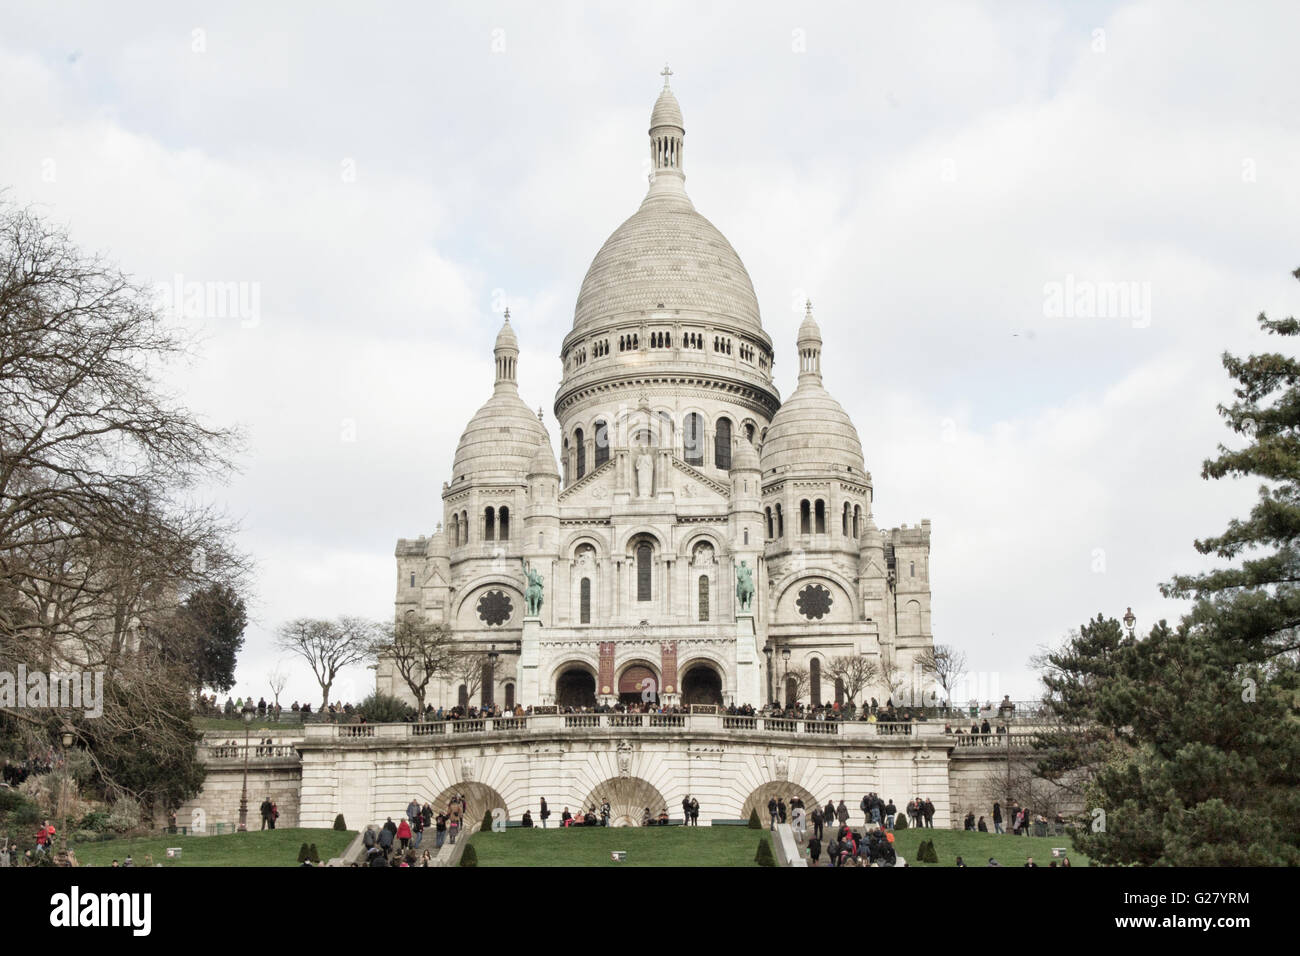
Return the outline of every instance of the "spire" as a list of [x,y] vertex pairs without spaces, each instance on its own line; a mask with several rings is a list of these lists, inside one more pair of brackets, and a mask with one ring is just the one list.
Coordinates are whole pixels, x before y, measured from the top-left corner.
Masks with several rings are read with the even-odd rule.
[[664,77],[664,87],[654,105],[652,112],[649,131],[651,152],[652,168],[654,175],[666,174],[677,179],[684,179],[683,166],[684,128],[680,107],[674,94],[668,85],[672,72],[666,64],[660,75]]
[[822,340],[819,326],[813,315],[810,298],[806,303],[805,317],[799,328],[797,338],[797,347],[800,359],[799,382],[807,380],[821,382],[820,359]]
[[517,339],[509,321],[509,308],[505,309],[503,325],[496,339],[494,347],[495,367],[495,384],[498,391],[504,388],[517,388],[516,375],[517,360],[519,352]]

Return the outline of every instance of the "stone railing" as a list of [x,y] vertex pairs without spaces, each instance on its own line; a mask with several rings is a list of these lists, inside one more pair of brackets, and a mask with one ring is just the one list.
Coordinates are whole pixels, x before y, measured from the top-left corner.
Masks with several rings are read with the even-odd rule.
[[[476,738],[492,735],[519,735],[527,733],[580,733],[648,734],[677,731],[689,734],[747,734],[850,738],[924,737],[935,740],[958,741],[960,745],[973,746],[970,735],[945,735],[943,725],[932,722],[907,722],[831,721],[759,716],[734,716],[721,713],[657,714],[590,713],[586,714],[552,714],[470,719],[437,722],[351,725],[310,725],[304,728],[306,742],[399,740],[425,737]],[[1030,738],[1030,734],[1012,736]]]
[[1032,733],[990,733],[988,734],[952,734],[947,736],[957,748],[962,749],[1019,749],[1031,747],[1036,735]]
[[234,745],[224,744],[201,745],[198,750],[199,759],[204,762],[230,761],[243,762],[246,750],[250,762],[274,759],[298,759],[299,754],[295,746],[287,744],[262,744],[250,742],[246,747],[242,742]]

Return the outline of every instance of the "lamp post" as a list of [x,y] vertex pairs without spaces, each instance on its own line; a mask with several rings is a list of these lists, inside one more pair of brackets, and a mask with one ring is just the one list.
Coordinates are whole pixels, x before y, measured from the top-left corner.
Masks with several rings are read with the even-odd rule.
[[249,736],[252,722],[256,712],[251,703],[246,702],[242,710],[242,718],[245,724],[245,739],[243,777],[237,832],[247,832],[247,812],[248,806],[247,799]]
[[786,699],[785,703],[787,708],[793,705],[790,697],[790,692],[788,680],[788,666],[791,655],[790,647],[784,647],[781,652],[783,663],[783,683]]
[[63,773],[60,788],[61,824],[61,849],[63,857],[66,861],[68,851],[67,816],[67,802],[66,787],[68,776],[67,758],[68,750],[73,744],[73,734],[69,728],[65,728],[62,733],[61,739],[63,750]]
[[768,642],[763,645],[762,651],[765,656],[766,666],[765,665],[766,675],[767,692],[768,706],[774,701],[773,692],[772,657],[773,649],[771,644]]
[[493,643],[488,651],[488,671],[484,683],[483,702],[486,708],[494,705],[494,698],[495,670],[499,656]]
[[1136,622],[1136,618],[1132,611],[1131,607],[1128,607],[1122,620],[1131,641],[1134,637],[1134,631]]

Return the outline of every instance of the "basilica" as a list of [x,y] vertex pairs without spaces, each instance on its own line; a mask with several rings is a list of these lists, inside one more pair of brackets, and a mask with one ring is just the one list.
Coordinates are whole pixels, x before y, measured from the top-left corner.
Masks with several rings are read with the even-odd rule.
[[[823,332],[809,303],[790,354],[766,334],[750,276],[730,242],[694,206],[685,189],[685,126],[667,73],[649,121],[651,181],[639,208],[615,229],[594,257],[578,292],[571,329],[559,347],[564,374],[553,404],[555,436],[518,390],[519,339],[507,313],[495,343],[492,395],[467,422],[442,491],[443,516],[434,533],[397,541],[395,618],[443,623],[474,668],[429,686],[433,707],[471,704],[577,707],[604,704],[824,704],[850,697],[886,699],[922,690],[917,658],[930,647],[930,522],[884,530],[876,525],[873,488],[857,429],[822,381]],[[797,386],[783,401],[773,382],[777,354],[798,361]],[[379,661],[378,690],[412,699],[390,661]],[[865,687],[845,687],[846,661],[865,657],[873,680]],[[841,321],[833,334],[846,347],[852,326]]]

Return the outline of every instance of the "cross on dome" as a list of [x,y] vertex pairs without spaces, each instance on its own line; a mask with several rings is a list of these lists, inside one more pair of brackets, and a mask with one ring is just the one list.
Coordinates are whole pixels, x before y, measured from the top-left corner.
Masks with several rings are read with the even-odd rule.
[[669,89],[669,78],[673,73],[666,62],[665,66],[660,75],[664,77],[664,89]]

